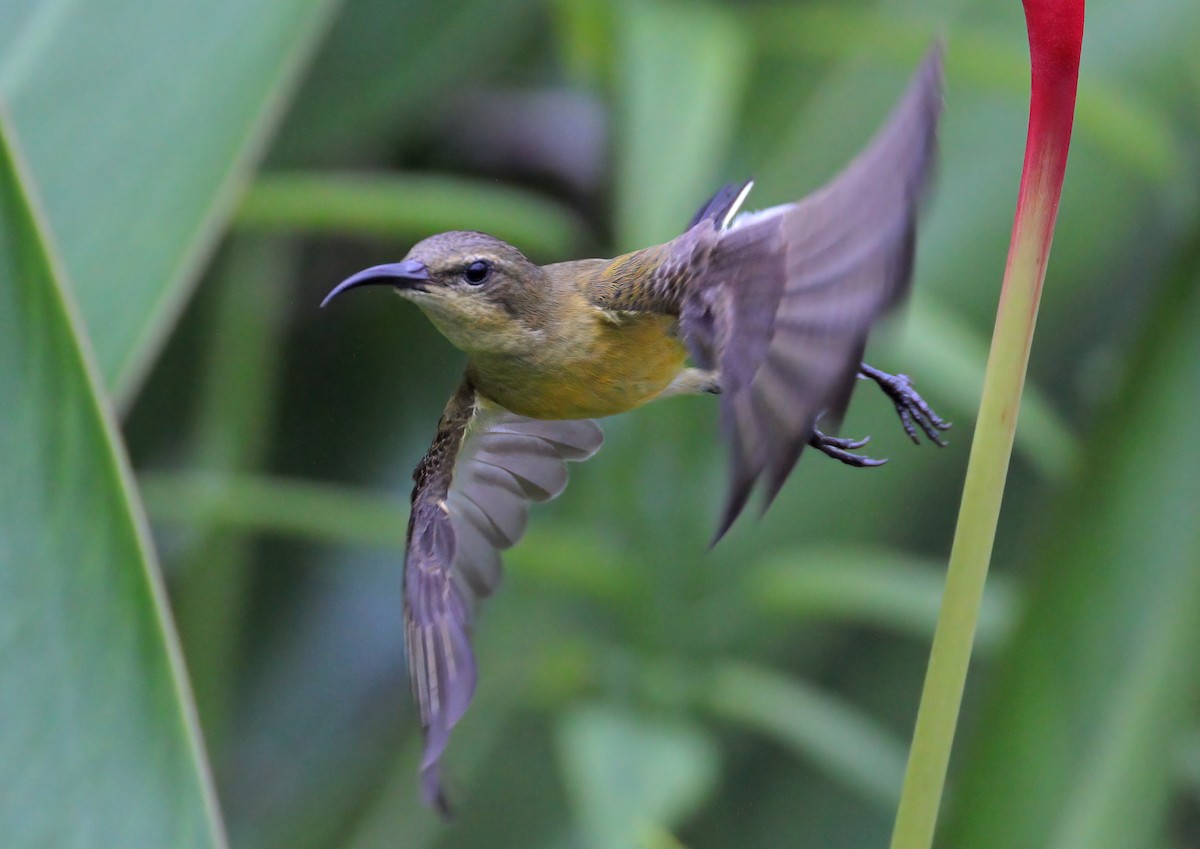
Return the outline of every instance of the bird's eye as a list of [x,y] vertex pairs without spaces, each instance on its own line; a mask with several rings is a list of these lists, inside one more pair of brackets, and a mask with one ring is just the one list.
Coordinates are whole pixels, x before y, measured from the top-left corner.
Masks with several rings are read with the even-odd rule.
[[486,280],[492,269],[491,263],[484,260],[477,260],[470,263],[466,268],[464,272],[464,276],[467,282],[473,285],[480,285]]

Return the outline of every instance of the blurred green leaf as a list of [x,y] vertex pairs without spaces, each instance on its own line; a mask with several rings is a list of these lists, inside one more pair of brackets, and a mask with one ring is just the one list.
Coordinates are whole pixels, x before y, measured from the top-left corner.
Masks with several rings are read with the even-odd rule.
[[559,718],[558,745],[568,789],[588,845],[601,849],[637,845],[644,830],[674,826],[703,803],[715,788],[720,758],[714,740],[706,731],[680,719],[647,716],[613,706],[591,705],[571,709]]
[[649,583],[644,562],[620,550],[594,526],[582,522],[546,521],[534,514],[527,535],[521,544],[505,555],[506,563],[526,578],[544,587],[604,602],[622,611],[647,596]]
[[[234,473],[261,465],[269,444],[284,325],[286,287],[296,270],[291,248],[276,240],[242,240],[234,240],[217,265],[212,314],[207,336],[211,341],[200,358],[203,368],[199,413],[193,440],[192,463],[209,474]],[[254,577],[252,548],[243,534],[198,524],[179,553],[180,566],[172,572],[176,622],[182,642],[189,647],[189,665],[193,690],[208,745],[216,753],[224,747],[235,682],[242,671],[246,617]]]
[[560,50],[565,64],[571,76],[581,84],[595,85],[610,77],[613,69],[613,57],[611,49],[615,19],[615,5],[604,0],[552,0],[552,6]]
[[1183,786],[1191,795],[1193,799],[1200,799],[1200,728],[1193,726],[1185,731],[1179,738],[1175,761]]
[[618,249],[628,251],[670,239],[682,231],[695,209],[717,188],[716,179],[733,130],[750,57],[748,34],[732,11],[703,2],[650,1],[621,3],[617,25],[618,58],[616,159],[616,224]]
[[335,0],[283,0],[143,3],[138,0],[77,0],[73,2],[23,2],[0,14],[0,87],[28,154],[31,172],[45,200],[48,222],[74,282],[104,379],[123,401],[129,398],[184,303],[190,283],[215,242],[333,7]]
[[[277,535],[337,544],[355,544],[397,550],[405,545],[408,500],[345,487],[255,474],[199,472],[147,472],[140,475],[141,491],[153,521],[180,527]],[[605,540],[589,526],[563,525],[546,527],[534,521],[523,543],[504,558],[533,581],[617,605],[637,598],[646,590],[646,577],[636,564],[606,549]]]
[[248,475],[197,473],[185,474],[147,473],[141,476],[141,487],[151,518],[160,522],[292,535],[325,542],[376,545],[387,548],[404,548],[408,504],[346,488],[301,481]]
[[[450,823],[421,802],[418,776],[421,748],[417,713],[406,698],[403,704],[408,710],[398,719],[412,736],[396,751],[396,759],[377,791],[370,797],[338,845],[347,849],[417,849],[436,845],[444,847],[504,845],[496,836],[498,825],[514,816],[513,810],[498,810],[497,799],[514,792],[523,809],[529,801],[520,797],[528,783],[528,775],[513,776],[514,753],[503,751],[522,708],[532,670],[530,660],[545,641],[545,634],[531,626],[530,606],[515,605],[510,591],[507,604],[494,604],[489,607],[487,639],[476,642],[480,674],[473,710],[456,726],[444,773],[456,814]],[[296,840],[278,843],[279,849],[292,849]],[[388,713],[395,713],[396,705],[387,705]],[[507,845],[537,845],[526,842],[514,842]]]
[[75,313],[59,281],[12,149],[7,127],[0,121],[0,394],[11,401],[0,415],[0,643],[0,842],[5,846],[215,847],[224,842],[179,654],[157,570],[123,452]]
[[584,244],[585,225],[576,213],[562,205],[526,191],[471,179],[428,175],[277,173],[263,176],[251,186],[239,210],[235,224],[246,231],[278,231],[381,236],[389,239],[421,237],[446,230],[479,230],[509,241],[533,256],[561,259]]
[[713,675],[708,707],[718,716],[770,735],[825,771],[875,802],[889,808],[896,804],[903,778],[906,753],[901,741],[884,730],[871,718],[850,706],[811,686],[768,670],[741,663],[730,663],[718,668]]
[[1200,505],[1200,443],[1194,437],[1200,402],[1200,276],[1182,274],[1167,288],[1120,394],[1085,454],[1091,461],[1082,468],[1060,510],[1055,533],[1040,556],[1026,612],[979,728],[983,729],[959,786],[947,844],[975,847],[1050,846],[1060,849],[1159,847],[1176,769],[1171,757],[1196,696],[1195,647],[1200,641],[1200,531],[1194,521],[1180,517],[1179,505]]
[[[870,9],[812,4],[767,7],[755,16],[756,32],[765,51],[833,58],[864,55],[894,63],[914,64],[928,46],[938,19],[905,17],[880,7]],[[1078,133],[1089,137],[1117,161],[1156,180],[1165,181],[1179,174],[1184,164],[1171,122],[1147,101],[1108,82],[1085,74],[1080,80],[1076,114]],[[954,79],[1008,91],[1025,99],[1029,86],[1028,52],[970,24],[956,23],[947,40],[946,73]]]
[[[774,555],[755,568],[747,576],[747,590],[759,610],[798,621],[805,618],[832,618],[902,632],[926,641],[932,637],[944,586],[945,564],[940,561],[888,549],[856,546],[799,549]],[[1011,629],[1017,605],[1010,585],[1000,576],[990,581],[981,612],[975,650],[990,651],[1001,645]]]
[[668,831],[660,827],[650,825],[643,828],[638,837],[638,849],[688,849],[684,844]]
[[474,83],[491,84],[509,56],[525,50],[542,5],[531,0],[461,0],[450,5],[440,0],[343,0],[342,9],[320,50],[280,132],[272,162],[291,166],[383,155],[389,152],[397,135],[427,133],[453,86]]

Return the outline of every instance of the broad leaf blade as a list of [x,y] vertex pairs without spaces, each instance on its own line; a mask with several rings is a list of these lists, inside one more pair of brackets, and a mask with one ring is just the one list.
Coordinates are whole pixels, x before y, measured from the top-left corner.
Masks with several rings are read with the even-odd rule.
[[8,102],[46,206],[48,222],[74,282],[106,384],[128,397],[181,307],[188,285],[216,238],[298,71],[314,45],[333,0],[270,0],[266,2],[146,3],[135,0],[78,0],[72,3],[25,3],[0,14],[0,95]]
[[156,567],[115,428],[98,395],[97,378],[77,335],[83,331],[63,297],[3,131],[0,125],[0,394],[9,401],[0,412],[0,718],[0,844],[9,847],[213,847],[224,843]]

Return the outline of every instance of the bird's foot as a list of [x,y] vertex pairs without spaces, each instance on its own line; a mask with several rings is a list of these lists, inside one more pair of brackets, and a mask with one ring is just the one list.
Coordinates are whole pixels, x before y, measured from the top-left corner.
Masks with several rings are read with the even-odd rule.
[[862,363],[859,372],[859,379],[870,379],[876,382],[893,403],[906,433],[915,444],[920,444],[917,428],[924,433],[927,438],[938,446],[943,447],[947,444],[941,437],[941,432],[950,428],[952,424],[940,418],[918,392],[914,389],[908,376],[902,374],[892,375]]
[[842,462],[855,467],[872,467],[882,465],[888,461],[884,459],[875,459],[865,455],[857,454],[852,452],[865,446],[869,441],[869,436],[859,440],[829,436],[815,429],[808,444],[829,456]]

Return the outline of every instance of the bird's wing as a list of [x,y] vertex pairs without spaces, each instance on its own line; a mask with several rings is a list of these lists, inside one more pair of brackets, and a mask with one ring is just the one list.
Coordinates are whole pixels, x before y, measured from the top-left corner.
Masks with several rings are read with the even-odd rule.
[[918,205],[933,168],[936,129],[942,105],[941,46],[929,53],[889,118],[865,150],[829,183],[799,202],[737,216],[711,247],[699,278],[687,290],[681,304],[681,331],[695,358],[714,363],[721,371],[723,427],[731,447],[731,486],[718,534],[722,535],[741,512],[756,481],[765,477],[765,508],[776,495],[822,416],[835,424],[845,411],[872,323],[907,293],[911,282]]
[[737,212],[753,187],[753,180],[748,180],[738,183],[728,183],[720,189],[699,209],[685,229],[689,230],[701,222],[708,220],[713,221],[718,228],[723,229],[728,226],[732,218]]
[[439,763],[452,729],[469,705],[476,684],[476,664],[471,644],[471,624],[476,603],[493,592],[501,577],[500,551],[513,545],[523,534],[530,502],[548,501],[562,492],[567,482],[566,460],[586,460],[598,450],[604,437],[598,425],[591,420],[537,421],[484,405],[466,381],[447,404],[433,444],[415,471],[404,578],[404,610],[409,673],[426,741],[421,765],[423,793],[427,802],[448,809],[440,784]]

